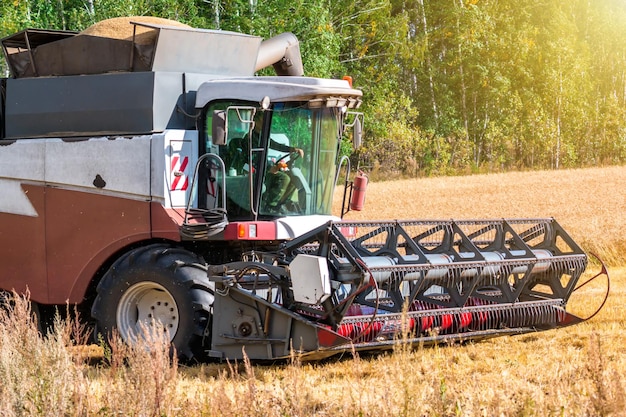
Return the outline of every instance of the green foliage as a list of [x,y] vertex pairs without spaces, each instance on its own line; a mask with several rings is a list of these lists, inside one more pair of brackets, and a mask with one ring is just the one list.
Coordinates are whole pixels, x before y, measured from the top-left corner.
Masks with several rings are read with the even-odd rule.
[[[441,174],[535,168],[554,168],[625,163],[626,155],[626,3],[616,1],[560,0],[357,0],[348,3],[317,0],[0,0],[0,37],[28,27],[80,30],[102,19],[127,15],[151,15],[173,19],[198,27],[238,31],[267,38],[289,30],[300,39],[306,75],[321,77],[340,77],[349,73],[364,93],[365,147],[352,158],[361,158],[360,164],[406,175]],[[0,71],[5,74],[6,66],[0,60]],[[349,153],[349,146],[343,146],[342,153]]]

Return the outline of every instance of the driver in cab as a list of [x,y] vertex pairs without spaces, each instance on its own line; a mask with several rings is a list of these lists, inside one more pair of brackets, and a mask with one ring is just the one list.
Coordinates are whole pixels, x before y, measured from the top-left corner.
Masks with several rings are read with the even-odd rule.
[[[278,142],[270,137],[269,142],[269,148],[287,154],[276,161],[272,161],[273,165],[268,170],[264,181],[266,189],[263,196],[263,211],[270,213],[280,213],[287,208],[283,206],[294,189],[298,188],[297,184],[292,183],[299,181],[290,175],[290,169],[289,164],[284,160],[288,158],[293,161],[299,157],[304,157],[304,150]],[[263,117],[261,117],[255,122],[252,134],[252,144],[259,144],[263,128]]]

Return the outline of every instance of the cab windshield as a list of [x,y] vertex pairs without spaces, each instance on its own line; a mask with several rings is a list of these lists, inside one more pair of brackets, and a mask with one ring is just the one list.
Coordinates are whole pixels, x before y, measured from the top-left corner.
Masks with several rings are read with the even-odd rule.
[[[320,214],[331,215],[341,117],[340,108],[310,108],[307,102],[288,103],[275,103],[270,109],[253,111],[249,115],[250,119],[241,123],[241,109],[237,117],[227,116],[227,144],[214,147],[209,141],[206,145],[224,161],[226,178],[226,209],[231,220]],[[220,103],[220,107],[249,105],[249,103]],[[207,133],[211,131],[207,125]]]
[[270,123],[266,145],[267,150],[264,169],[264,179],[261,195],[260,215],[282,215],[331,214],[339,131],[337,108],[310,109],[304,105],[290,104],[279,104],[269,113]]

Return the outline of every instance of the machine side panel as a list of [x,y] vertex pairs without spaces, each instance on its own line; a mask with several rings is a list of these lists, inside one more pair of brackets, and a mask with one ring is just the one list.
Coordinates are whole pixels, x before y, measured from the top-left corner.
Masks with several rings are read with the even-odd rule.
[[154,73],[153,114],[153,131],[160,132],[169,129],[184,129],[188,123],[194,126],[194,120],[185,116],[185,113],[190,114],[195,112],[193,105],[194,101],[187,97],[188,91],[182,91],[189,86],[185,85],[186,75],[182,73],[168,72],[158,72]]
[[35,210],[20,186],[22,182],[37,182],[43,180],[45,170],[44,166],[45,142],[40,140],[23,140],[21,141],[0,141],[0,190],[2,190],[0,201],[0,213],[11,213],[20,215],[33,216],[43,215]]
[[209,31],[162,28],[159,34],[157,46],[153,60],[152,71],[180,71],[232,76],[250,76],[254,74],[258,51],[261,44],[262,38],[223,31]]
[[0,141],[0,288],[22,292],[28,289],[34,301],[45,301],[47,297],[45,242],[44,189],[31,185],[43,181],[45,143],[38,140],[23,141]]
[[49,303],[80,302],[88,283],[107,258],[125,246],[138,241],[150,238],[151,162],[151,135],[131,138],[95,138],[83,141],[46,140],[45,171],[45,181],[48,186],[46,194],[46,246],[48,262]]
[[[19,199],[25,201],[29,211],[32,210],[35,215],[13,214],[0,207],[0,288],[9,291],[13,290],[22,293],[28,290],[32,299],[39,302],[47,301],[48,288],[46,276],[46,269],[44,199],[45,192],[43,188],[22,184],[16,181],[11,181],[11,185],[19,194]],[[13,192],[7,192],[9,180],[0,179],[0,189],[3,195],[0,202],[3,202],[12,198]]]
[[185,216],[184,209],[165,209],[162,204],[153,201],[150,206],[151,208],[151,225],[152,237],[156,239],[165,239],[173,241],[181,241],[180,226],[183,222]]
[[149,133],[153,131],[153,106],[154,72],[138,72],[136,73],[118,73],[95,75],[14,79],[7,80],[7,92],[5,121],[7,138],[17,138],[51,136],[86,136],[110,133],[131,134]]
[[[0,148],[0,191],[4,197],[0,201],[0,244],[3,250],[0,254],[0,288],[22,291],[29,289],[34,300],[45,303],[81,302],[90,281],[106,261],[119,250],[130,244],[155,237],[151,230],[154,224],[158,224],[158,237],[177,239],[177,224],[167,214],[163,207],[163,186],[159,187],[154,203],[152,193],[153,157],[158,158],[163,166],[165,159],[163,139],[168,134],[129,138],[94,138],[86,140],[30,139],[7,141]],[[174,138],[185,136],[182,131]],[[153,141],[158,144],[154,150]]]
[[94,275],[107,259],[121,249],[135,242],[151,238],[150,221],[150,203],[125,198],[52,188],[46,188],[46,247],[48,263],[48,281],[50,285],[48,302],[52,304],[61,304],[67,301],[74,303],[82,301],[86,289]]
[[113,192],[127,194],[131,198],[136,198],[146,200],[150,200],[151,148],[152,136],[142,136],[131,138],[110,138],[104,137],[81,141],[66,141],[58,139],[46,139],[45,164],[45,180],[47,185],[78,187],[94,192],[109,193]]

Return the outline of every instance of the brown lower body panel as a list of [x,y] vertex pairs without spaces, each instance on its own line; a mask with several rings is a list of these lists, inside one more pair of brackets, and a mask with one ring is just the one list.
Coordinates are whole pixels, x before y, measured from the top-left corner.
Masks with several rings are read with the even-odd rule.
[[0,288],[22,292],[28,290],[34,301],[50,304],[78,303],[82,301],[89,284],[100,268],[117,253],[127,246],[156,237],[175,240],[179,240],[178,227],[160,204],[106,195],[32,185],[23,185],[23,189],[37,212],[37,217],[0,213]]

